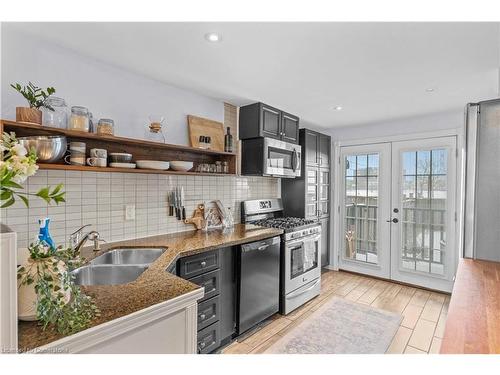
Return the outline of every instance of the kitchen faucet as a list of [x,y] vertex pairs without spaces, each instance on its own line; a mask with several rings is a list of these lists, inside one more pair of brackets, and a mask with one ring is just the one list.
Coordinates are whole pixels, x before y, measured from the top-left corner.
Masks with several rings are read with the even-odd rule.
[[91,226],[91,224],[86,224],[80,228],[70,235],[70,241],[71,247],[75,254],[80,253],[81,248],[83,247],[87,240],[91,240],[94,242],[93,249],[95,252],[100,250],[100,242],[106,242],[105,240],[101,239],[99,233],[93,230],[88,232],[87,234],[83,235],[83,229],[87,227]]

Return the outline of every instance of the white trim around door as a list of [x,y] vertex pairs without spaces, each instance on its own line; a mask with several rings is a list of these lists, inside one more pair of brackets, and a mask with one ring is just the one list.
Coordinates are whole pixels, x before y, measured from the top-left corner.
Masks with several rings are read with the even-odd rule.
[[[424,133],[386,138],[384,143],[379,139],[371,139],[372,143],[364,143],[360,141],[336,142],[334,150],[335,158],[334,182],[333,221],[333,245],[330,257],[330,268],[347,270],[399,281],[442,291],[451,291],[458,260],[462,253],[462,244],[460,226],[463,214],[463,137],[461,129],[453,129],[432,133]],[[445,255],[443,272],[421,272],[402,269],[400,256],[401,252],[401,233],[396,223],[385,220],[399,219],[392,209],[398,208],[395,200],[400,198],[400,173],[399,152],[412,147],[414,152],[435,149],[447,149],[446,193],[442,191],[438,194],[446,194],[446,233],[441,240],[443,248],[434,253]],[[377,220],[379,225],[377,239],[384,248],[380,248],[381,260],[389,258],[388,264],[368,264],[351,259],[345,253],[346,244],[345,199],[345,161],[345,155],[350,152],[375,152],[376,149],[381,155],[380,164],[381,168],[379,200],[380,210]],[[395,227],[388,230],[390,241],[385,241],[384,226]]]

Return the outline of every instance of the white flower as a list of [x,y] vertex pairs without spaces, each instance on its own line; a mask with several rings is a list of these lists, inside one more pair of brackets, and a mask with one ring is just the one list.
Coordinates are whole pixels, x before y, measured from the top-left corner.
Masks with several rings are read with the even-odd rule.
[[27,178],[27,176],[26,175],[18,174],[16,175],[15,175],[10,179],[14,182],[18,184],[22,184]]
[[19,144],[15,144],[11,149],[11,152],[15,155],[21,156],[25,156],[27,153],[27,151],[25,147],[18,143]]
[[35,174],[39,167],[35,164],[32,164],[27,167],[27,173],[26,171],[27,176],[33,176]]

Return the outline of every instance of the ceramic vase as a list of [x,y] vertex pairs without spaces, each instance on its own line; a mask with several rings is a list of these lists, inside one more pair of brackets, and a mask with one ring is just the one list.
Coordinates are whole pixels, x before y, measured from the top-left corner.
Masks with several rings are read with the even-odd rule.
[[[41,262],[50,262],[51,265],[54,258],[47,258],[40,260],[36,260],[29,258],[29,253],[27,258],[24,254],[25,261],[22,264],[35,281],[29,285],[21,285],[20,279],[18,282],[18,316],[19,320],[28,321],[33,321],[37,320],[36,312],[37,304],[37,295],[35,291],[35,286],[38,280],[37,267],[41,265]],[[67,304],[70,301],[71,295],[69,290],[64,291],[61,284],[61,289],[59,292],[65,293],[65,300]],[[57,267],[59,272],[63,273],[67,271],[64,263],[59,260]],[[56,278],[56,272],[54,272],[52,277]],[[23,253],[27,253],[27,249],[23,249]],[[23,255],[20,255],[20,259],[22,259]]]

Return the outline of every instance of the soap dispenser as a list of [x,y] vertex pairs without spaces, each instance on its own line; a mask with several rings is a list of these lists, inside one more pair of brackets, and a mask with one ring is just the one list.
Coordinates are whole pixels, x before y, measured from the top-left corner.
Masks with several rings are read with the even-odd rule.
[[49,226],[50,220],[49,218],[45,218],[43,219],[39,219],[39,226],[40,224],[38,238],[40,242],[44,243],[49,246],[52,251],[56,251],[56,246],[54,241],[51,236],[49,230]]

